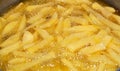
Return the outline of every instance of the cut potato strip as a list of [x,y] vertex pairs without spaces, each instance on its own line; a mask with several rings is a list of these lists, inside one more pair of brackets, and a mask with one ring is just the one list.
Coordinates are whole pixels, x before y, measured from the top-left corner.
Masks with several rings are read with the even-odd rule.
[[22,39],[23,44],[27,44],[30,43],[34,41],[34,37],[32,33],[28,31],[25,31]]
[[99,66],[97,71],[104,71],[105,69],[105,63],[101,62],[99,65]]
[[[28,20],[28,23],[33,24],[39,20],[43,17],[47,16],[50,12],[51,13],[55,12],[53,11],[55,10],[51,7],[44,7],[43,9],[42,7],[42,11],[41,9],[39,13],[38,11],[38,14],[32,17]],[[48,12],[49,10],[49,13]]]
[[34,54],[32,54],[20,51],[14,51],[13,54],[15,57],[20,58],[29,58],[27,59],[32,58],[34,57]]
[[65,46],[71,44],[71,43],[79,40],[85,37],[89,37],[94,34],[90,32],[81,32],[83,33],[78,33],[72,34],[67,37],[63,40],[62,45]]
[[95,53],[97,54],[93,54],[89,56],[88,55],[88,60],[90,60],[92,62],[105,62],[103,63],[108,64],[114,65],[117,64],[112,61],[110,61],[112,60],[107,57],[107,56],[101,54],[103,53]]
[[12,67],[13,70],[18,71],[24,71],[38,64],[42,64],[42,63],[52,59],[56,57],[55,56],[54,52],[51,52],[47,54],[42,56],[36,60],[34,60],[30,62],[17,65]]
[[[1,47],[5,47],[15,43],[20,39],[20,33],[18,33],[14,35],[9,37],[9,38],[2,43],[0,45]],[[11,42],[11,40],[12,40],[12,41]]]
[[92,43],[91,41],[92,41],[94,36],[90,36],[92,37],[89,37],[81,39],[80,40],[69,44],[63,47],[67,47],[70,51],[74,52],[79,49],[83,47]]
[[51,36],[46,30],[37,28],[35,30],[39,33],[42,38],[45,39],[51,37]]
[[39,50],[40,49],[45,48],[45,46],[48,46],[53,40],[53,38],[51,37],[49,38],[44,40],[32,47],[28,49],[27,48],[28,52],[33,53]]
[[56,0],[59,2],[70,4],[79,4],[84,3],[89,4],[92,3],[88,0],[73,0],[75,1],[71,0]]
[[92,23],[92,24],[99,25],[100,27],[104,27],[102,26],[106,27],[104,25],[100,20],[99,22],[99,18],[98,20],[93,14],[90,14],[89,17]]
[[[80,49],[79,54],[87,55],[91,55],[89,54],[93,53],[104,50],[106,49],[105,45],[101,43],[102,44],[100,44],[93,46],[86,47],[82,49]],[[91,50],[91,51],[90,52],[90,50]]]
[[115,31],[117,30],[111,32],[113,33],[118,37],[120,38],[120,32],[119,34],[120,31]]
[[[114,30],[116,30],[120,31],[120,26],[117,24],[105,18],[100,14],[96,12],[92,9],[86,5],[84,3],[82,6],[86,11],[91,13],[95,15],[100,21],[109,27]],[[104,21],[103,22],[103,20],[104,20]]]
[[44,24],[39,27],[42,28],[47,28],[52,26],[55,25],[58,20],[58,14],[55,12],[50,20]]
[[76,32],[89,31],[93,31],[93,32],[97,31],[97,27],[96,27],[92,25],[88,25],[86,26],[75,26],[68,29],[66,31],[72,32]]
[[117,11],[112,7],[106,6],[105,9],[112,13],[115,13]]
[[11,32],[16,31],[13,29],[16,29],[18,25],[18,21],[15,21],[8,23],[5,27],[2,32],[2,35],[10,34]]
[[118,54],[114,51],[112,49],[108,49],[107,51],[109,55],[108,57],[109,57],[114,61],[120,66],[120,54]]
[[20,32],[24,30],[27,24],[26,19],[26,17],[27,16],[23,15],[19,24],[18,31],[19,32]]
[[7,62],[10,64],[16,64],[21,63],[26,61],[26,59],[24,58],[13,58],[15,59],[11,59],[11,60]]
[[60,18],[55,30],[56,33],[60,33],[64,30],[60,28],[64,27],[63,26],[63,20],[64,20],[62,16],[61,18]]
[[25,30],[27,30],[31,28],[35,28],[34,27],[39,25],[44,22],[45,22],[45,19],[41,18],[43,19],[41,19],[27,27]]
[[71,22],[76,23],[82,25],[88,25],[89,24],[87,20],[85,18],[81,17],[70,17]]
[[102,15],[106,17],[107,18],[108,18],[113,14],[107,10],[99,4],[96,2],[92,4],[92,8],[100,12],[101,14],[102,12]]
[[119,54],[120,54],[120,47],[112,43],[107,47],[109,47],[115,51]]
[[0,55],[4,56],[14,51],[19,49],[21,46],[20,47],[21,41],[19,41],[14,44],[10,46],[8,46],[4,48],[1,50],[0,51]]
[[21,17],[21,13],[19,12],[17,13],[15,13],[9,16],[7,19],[9,22],[14,21],[17,19],[19,19]]
[[70,69],[68,70],[74,71],[78,71],[73,65],[71,62],[64,58],[65,59],[61,59],[62,63]]
[[[106,50],[107,46],[110,42],[112,38],[110,36],[106,36],[102,39],[101,43],[97,44],[93,46],[89,46],[81,49],[79,52],[79,54],[83,54],[88,55],[92,53],[98,52],[99,51]],[[91,51],[90,52],[90,50],[91,50]]]

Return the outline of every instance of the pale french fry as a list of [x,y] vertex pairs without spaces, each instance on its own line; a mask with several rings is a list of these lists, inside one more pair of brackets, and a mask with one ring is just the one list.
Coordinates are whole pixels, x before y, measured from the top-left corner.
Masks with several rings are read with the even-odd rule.
[[72,34],[67,37],[62,41],[62,45],[64,46],[68,45],[73,42],[80,40],[81,38],[88,37],[94,34],[90,32],[84,32],[82,33],[78,33]]
[[0,18],[0,32],[1,34],[2,30],[6,24],[6,19],[5,19],[1,17]]
[[28,31],[25,31],[22,39],[23,44],[27,44],[30,43],[34,41],[34,37],[32,33]]
[[18,42],[10,46],[8,46],[4,48],[1,50],[0,51],[0,55],[4,56],[14,51],[19,49],[21,47],[20,44],[21,42],[19,40]]
[[39,27],[42,28],[47,28],[53,26],[51,25],[55,25],[58,19],[58,14],[55,12],[50,20],[44,24]]
[[41,55],[41,57],[36,60],[34,60],[28,63],[18,64],[20,65],[13,66],[13,70],[18,71],[24,71],[38,64],[40,64],[51,59],[55,58],[55,56],[54,52],[51,52],[45,55]]
[[70,20],[74,23],[76,23],[82,25],[88,25],[88,20],[87,20],[82,17],[70,17]]
[[60,33],[64,30],[60,28],[64,27],[63,26],[63,20],[64,20],[62,16],[59,20],[59,21],[55,29],[56,34],[57,33]]
[[74,26],[68,29],[65,30],[67,31],[72,32],[76,32],[89,31],[93,31],[93,32],[97,31],[97,27],[96,27],[92,25],[89,25],[85,26]]
[[56,0],[59,2],[70,4],[79,4],[84,3],[89,4],[92,3],[88,0],[73,0],[75,1],[71,0]]
[[7,22],[8,20],[10,22],[20,18],[21,17],[21,13],[17,12],[19,13],[15,13],[11,15],[7,18]]
[[119,23],[120,25],[120,19],[119,21],[120,17],[120,16],[116,15],[113,14],[112,17],[112,19],[116,21],[118,25]]
[[79,49],[87,45],[92,44],[92,42],[90,41],[92,41],[94,36],[89,36],[91,37],[84,38],[77,41],[69,44],[70,45],[63,46],[67,48],[72,52],[74,52]]
[[36,30],[40,35],[43,39],[45,39],[51,37],[51,36],[46,30],[42,29],[36,28]]
[[101,27],[105,27],[104,23],[103,25],[102,22],[97,19],[93,14],[90,14],[89,16],[91,20],[92,24],[99,25]]
[[[51,7],[44,7],[43,9],[42,7],[42,11],[41,9],[39,13],[38,11],[38,14],[34,16],[29,19],[28,18],[28,23],[34,24],[35,22],[41,19],[41,18],[46,16],[50,13],[53,13],[54,11],[55,10]],[[48,12],[49,10],[49,13]]]
[[7,62],[10,64],[16,64],[20,63],[25,62],[26,59],[24,58],[15,58]]
[[[92,9],[86,5],[84,3],[82,6],[87,12],[91,12],[92,13],[103,23],[109,27],[114,30],[116,30],[120,31],[120,26],[115,23],[114,23],[111,21],[103,17],[103,16],[96,12]],[[104,21],[103,22],[103,20],[104,20]]]
[[50,37],[46,39],[45,39],[42,41],[38,43],[34,46],[28,49],[28,52],[33,53],[39,50],[40,49],[45,48],[45,46],[47,46],[54,40],[52,39],[54,38]]
[[65,19],[63,23],[63,30],[67,29],[71,27],[71,24],[70,19]]
[[25,4],[21,2],[21,3],[18,4],[15,8],[10,10],[9,12],[4,15],[4,18],[7,18],[12,14],[19,12],[23,12],[26,6]]
[[77,71],[78,71],[73,65],[70,61],[64,58],[60,60],[62,61],[62,63],[70,69],[68,70]]
[[108,18],[113,14],[107,10],[99,4],[97,2],[92,4],[92,8],[102,13],[102,15],[106,17],[107,18]]
[[120,38],[120,32],[116,30],[112,31],[112,33],[113,33],[118,37]]
[[80,49],[79,54],[88,55],[89,55],[96,52],[101,51],[106,49],[105,45],[103,45],[102,43],[94,46],[92,46],[86,47],[82,49]]
[[120,54],[120,51],[119,53],[120,49],[119,46],[116,45],[112,43],[107,47],[109,47],[115,51],[119,54]]
[[94,53],[100,51],[105,50],[112,39],[110,36],[105,36],[100,43],[93,46],[89,46],[84,48],[79,51],[79,54],[83,54],[88,55],[92,53]]
[[105,69],[105,63],[101,62],[99,65],[98,69],[96,70],[99,71],[104,71]]
[[[18,33],[14,35],[9,37],[9,38],[2,43],[0,45],[1,47],[5,47],[15,43],[18,41],[19,41],[20,37],[20,33]],[[11,42],[11,40],[12,40],[12,41]]]
[[113,8],[108,6],[106,7],[105,8],[105,9],[112,13],[115,13],[117,11]]
[[112,49],[108,49],[107,51],[109,55],[108,57],[109,57],[119,65],[120,65],[120,54],[118,54],[114,51]]
[[29,59],[34,57],[34,54],[32,54],[20,51],[14,51],[13,54],[15,57],[22,58],[20,57],[24,58],[28,58]]
[[26,25],[27,21],[26,23],[26,17],[27,16],[23,15],[21,20],[19,24],[18,31],[20,32],[24,30],[27,24]]
[[11,22],[5,26],[5,27],[2,32],[2,35],[6,35],[16,30],[13,29],[17,28],[18,24],[18,21],[14,21],[12,22]]
[[103,55],[101,55],[101,53],[94,53],[96,54],[91,54],[93,55],[88,56],[88,60],[92,61],[93,62],[105,62],[103,63],[108,64],[115,65],[115,64],[112,60],[111,62],[111,58],[110,60],[107,56]]

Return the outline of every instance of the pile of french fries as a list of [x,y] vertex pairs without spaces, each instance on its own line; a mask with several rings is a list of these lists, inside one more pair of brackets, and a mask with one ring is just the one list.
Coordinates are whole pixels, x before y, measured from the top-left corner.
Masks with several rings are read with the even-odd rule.
[[36,5],[29,5],[25,3],[21,3],[16,7],[8,12],[4,16],[0,17],[0,68],[4,71],[113,71],[118,70],[116,69],[120,67],[120,16],[114,13],[117,11],[113,8],[108,6],[104,6],[100,4],[97,2],[93,2],[89,0],[52,0],[45,3]]

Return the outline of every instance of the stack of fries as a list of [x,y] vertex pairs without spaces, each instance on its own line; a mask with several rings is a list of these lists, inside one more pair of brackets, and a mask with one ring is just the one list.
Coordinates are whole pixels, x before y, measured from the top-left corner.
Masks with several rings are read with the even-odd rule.
[[116,69],[120,67],[120,16],[114,13],[117,11],[113,8],[108,6],[104,6],[96,2],[93,2],[89,0],[52,0],[47,2],[40,5],[29,5],[25,3],[20,3],[18,6],[11,10],[2,17],[0,17],[0,67],[4,71],[113,71],[118,70]]

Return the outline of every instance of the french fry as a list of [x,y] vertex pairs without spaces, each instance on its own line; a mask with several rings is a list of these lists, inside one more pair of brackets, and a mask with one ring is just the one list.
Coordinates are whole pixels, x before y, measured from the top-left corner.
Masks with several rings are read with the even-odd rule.
[[[18,33],[14,35],[9,37],[9,38],[2,43],[1,42],[0,46],[4,48],[5,47],[15,43],[18,41],[19,41],[20,37],[20,33]],[[12,40],[12,41],[11,42],[11,40]]]
[[39,33],[42,38],[45,39],[51,37],[51,36],[46,30],[37,28],[35,30]]
[[40,26],[40,28],[47,28],[53,26],[51,25],[55,25],[58,19],[58,14],[55,12],[50,20],[46,23]]
[[26,25],[27,21],[26,23],[26,17],[27,16],[23,15],[21,20],[19,24],[18,31],[19,32],[23,31],[25,28],[27,24]]
[[48,46],[53,40],[53,38],[51,37],[46,39],[45,39],[38,43],[34,46],[28,49],[27,48],[28,52],[33,53],[39,50],[40,49],[45,48],[45,46]]
[[82,25],[88,25],[89,23],[87,22],[89,21],[82,17],[70,17],[70,20],[74,23],[76,23]]
[[30,17],[30,20],[29,18],[27,22],[32,24],[39,20],[43,17],[47,16],[48,15],[48,11],[51,13],[55,12],[53,11],[55,10],[51,7],[43,7],[45,8],[41,8],[43,9],[39,11],[38,14],[32,17]]
[[101,55],[100,51],[99,53],[95,53],[87,57],[89,61],[90,60],[92,62],[105,62],[103,63],[108,64],[115,65],[115,64],[112,60],[111,62],[111,58],[110,60],[107,56],[104,55]]
[[8,34],[16,30],[13,29],[17,28],[18,24],[18,21],[14,21],[9,23],[8,23],[3,30],[2,33],[3,36]]
[[99,66],[97,71],[104,71],[105,69],[105,63],[101,62],[99,65]]
[[23,44],[27,44],[30,43],[34,41],[34,37],[32,33],[28,31],[25,31],[22,39]]
[[15,21],[15,20],[20,18],[21,17],[21,13],[17,12],[19,13],[15,13],[9,16],[7,19],[8,22]]
[[107,10],[99,4],[96,2],[92,4],[92,8],[100,12],[101,14],[102,12],[102,15],[106,17],[107,18],[108,18],[113,14]]
[[56,34],[57,33],[60,33],[64,30],[60,28],[64,27],[63,26],[63,20],[64,20],[62,16],[59,20],[59,21],[55,29]]
[[10,64],[16,64],[25,62],[27,60],[24,58],[15,58],[7,62]]
[[[92,13],[103,23],[109,27],[114,30],[116,30],[120,31],[120,26],[117,24],[105,18],[100,14],[96,12],[92,9],[86,5],[84,4],[83,3],[82,8],[83,8],[88,12]],[[103,22],[103,20],[104,20],[104,21]]]
[[96,32],[97,31],[97,27],[96,27],[92,25],[89,25],[85,26],[74,26],[66,30],[66,31],[71,32],[78,32],[89,31]]
[[112,59],[114,61],[119,65],[120,65],[120,54],[118,54],[114,51],[112,49],[108,49],[107,51],[109,55],[108,57]]
[[64,38],[64,39],[62,43],[63,46],[69,45],[71,43],[81,39],[85,37],[88,37],[94,34],[90,32],[83,32],[81,33],[70,34],[68,37]]
[[61,59],[62,63],[70,69],[68,70],[77,71],[78,71],[69,60],[65,59]]
[[55,56],[54,52],[51,52],[45,55],[41,55],[41,57],[36,60],[34,60],[28,63],[18,64],[20,65],[13,66],[13,70],[18,71],[24,71],[38,64],[42,64],[42,63],[55,58]]
[[[87,47],[86,47],[82,49],[80,49],[79,54],[88,55],[89,55],[96,52],[101,51],[106,49],[106,47],[102,44],[98,44],[98,45]],[[91,52],[91,50],[92,50],[92,51]]]
[[85,46],[91,44],[89,43],[93,43],[90,41],[92,41],[94,36],[92,36],[85,38],[81,39],[78,41],[68,44],[70,45],[63,46],[67,48],[72,52],[74,52],[79,49]]
[[0,51],[0,55],[3,56],[4,56],[14,51],[19,49],[21,46],[20,45],[21,41],[18,41],[18,42],[10,46],[8,46],[4,48],[1,50]]

